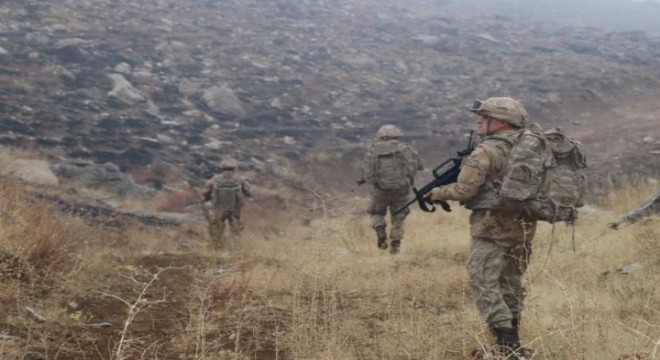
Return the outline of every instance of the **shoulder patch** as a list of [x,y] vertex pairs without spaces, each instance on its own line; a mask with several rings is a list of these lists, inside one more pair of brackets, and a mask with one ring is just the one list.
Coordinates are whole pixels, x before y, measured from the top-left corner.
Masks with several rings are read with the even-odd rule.
[[466,166],[477,168],[479,164],[479,161],[476,159],[468,157],[466,157],[465,159],[464,157],[462,164]]

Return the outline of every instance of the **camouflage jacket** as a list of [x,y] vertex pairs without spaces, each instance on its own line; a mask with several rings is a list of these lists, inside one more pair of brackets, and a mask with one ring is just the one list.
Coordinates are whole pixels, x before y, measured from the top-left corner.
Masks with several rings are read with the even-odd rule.
[[[512,147],[510,143],[494,138],[490,138],[487,136],[475,149],[469,156],[463,159],[460,172],[456,183],[451,184],[434,189],[431,194],[432,199],[437,200],[453,200],[468,204],[476,198],[494,189],[497,189],[503,179],[507,158]],[[496,138],[505,138],[513,141],[519,133],[515,130],[504,130],[496,134]],[[478,204],[476,208],[482,208]]]
[[485,137],[481,144],[475,148],[471,155],[463,160],[457,182],[434,189],[431,193],[431,198],[435,200],[453,200],[461,202],[473,211],[470,217],[471,237],[488,238],[499,242],[513,244],[529,240],[533,237],[537,222],[525,220],[523,216],[517,212],[500,210],[497,202],[501,201],[496,191],[501,183],[505,174],[505,167],[512,145],[503,139],[509,139],[513,141],[518,135],[517,130],[504,130],[491,137]]

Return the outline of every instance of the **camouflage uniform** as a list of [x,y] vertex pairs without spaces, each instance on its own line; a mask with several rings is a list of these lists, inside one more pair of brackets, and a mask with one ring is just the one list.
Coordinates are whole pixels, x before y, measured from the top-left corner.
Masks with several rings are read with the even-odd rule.
[[223,243],[225,224],[228,221],[232,235],[232,244],[234,246],[243,228],[241,221],[241,213],[244,202],[244,197],[250,197],[252,194],[250,185],[248,181],[236,175],[233,168],[225,168],[222,173],[211,178],[205,185],[203,194],[205,198],[212,200],[212,211],[209,228],[213,243],[216,247]]
[[[363,177],[367,183],[372,185],[370,201],[367,211],[371,218],[372,224],[377,233],[378,239],[378,247],[385,250],[388,246],[386,240],[386,216],[388,208],[392,211],[401,207],[413,198],[412,186],[416,172],[424,168],[420,156],[412,146],[398,141],[398,137],[402,136],[399,129],[391,125],[384,125],[379,131],[378,139],[371,144],[363,161]],[[404,172],[406,176],[399,186],[383,188],[379,181],[373,173],[374,163],[378,155],[374,155],[376,148],[398,148],[406,162]],[[410,211],[408,208],[391,217],[390,244],[390,251],[394,254],[398,252],[404,233],[404,222]]]
[[[515,348],[519,348],[518,327],[525,294],[522,277],[526,270],[531,256],[531,244],[536,228],[536,221],[526,220],[519,211],[502,209],[502,202],[497,193],[505,174],[505,166],[514,140],[518,135],[518,129],[505,129],[492,134],[487,135],[471,154],[463,160],[461,170],[456,183],[434,189],[429,196],[434,200],[451,200],[460,201],[466,208],[471,209],[470,222],[471,247],[469,252],[468,269],[471,286],[478,310],[492,329],[515,332],[515,340],[510,344]],[[502,343],[498,333],[498,344]]]

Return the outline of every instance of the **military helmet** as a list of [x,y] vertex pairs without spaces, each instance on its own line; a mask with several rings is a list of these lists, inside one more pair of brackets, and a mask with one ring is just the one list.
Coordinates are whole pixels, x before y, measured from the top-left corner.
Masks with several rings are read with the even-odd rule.
[[238,165],[237,161],[235,159],[229,158],[221,161],[220,166],[223,169],[236,169]]
[[491,117],[500,120],[504,121],[518,128],[526,127],[528,119],[528,113],[520,102],[511,98],[503,97],[491,97],[484,101],[480,100],[475,100],[470,110],[478,115]]
[[377,137],[382,139],[383,138],[397,138],[403,136],[403,134],[400,129],[396,126],[389,124],[380,127],[377,133]]

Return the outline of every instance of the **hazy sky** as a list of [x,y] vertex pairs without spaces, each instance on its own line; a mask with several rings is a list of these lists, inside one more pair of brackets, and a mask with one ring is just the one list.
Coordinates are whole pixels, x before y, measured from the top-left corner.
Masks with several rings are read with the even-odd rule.
[[518,20],[524,21],[529,20],[555,22],[572,25],[601,27],[607,30],[626,31],[639,30],[648,32],[654,35],[660,35],[660,0],[399,0],[404,3],[432,13],[448,15],[460,14],[465,16],[474,15],[503,15]]

